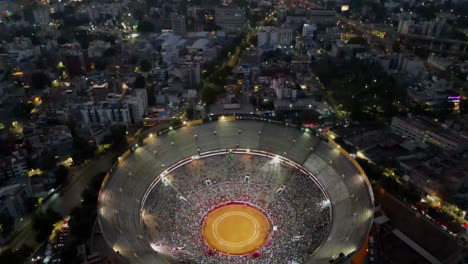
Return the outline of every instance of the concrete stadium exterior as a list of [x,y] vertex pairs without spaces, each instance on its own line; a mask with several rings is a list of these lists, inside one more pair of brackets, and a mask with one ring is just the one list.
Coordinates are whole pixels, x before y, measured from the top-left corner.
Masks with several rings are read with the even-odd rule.
[[283,161],[299,165],[307,170],[326,193],[331,203],[332,225],[328,236],[321,246],[310,257],[308,263],[329,263],[330,259],[338,257],[341,253],[350,257],[361,248],[366,239],[372,223],[373,215],[373,195],[368,179],[357,163],[337,145],[326,143],[313,133],[263,120],[238,120],[246,118],[214,117],[212,121],[196,125],[189,124],[178,129],[170,129],[161,134],[148,137],[144,145],[136,148],[131,154],[119,159],[119,163],[108,175],[103,183],[99,197],[98,219],[105,238],[109,245],[129,263],[170,263],[166,257],[153,249],[147,239],[141,221],[141,207],[152,185],[156,184],[165,170],[187,158],[217,150],[236,149],[243,151],[254,150],[264,153],[277,154]]

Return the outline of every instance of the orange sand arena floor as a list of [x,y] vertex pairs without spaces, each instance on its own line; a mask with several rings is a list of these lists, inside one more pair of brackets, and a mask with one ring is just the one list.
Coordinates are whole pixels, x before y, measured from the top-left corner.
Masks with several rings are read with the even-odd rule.
[[203,223],[202,232],[204,238],[207,244],[213,249],[224,254],[235,255],[243,255],[253,253],[264,245],[269,239],[271,228],[269,221],[265,214],[253,207],[243,204],[230,204],[215,209],[207,214]]

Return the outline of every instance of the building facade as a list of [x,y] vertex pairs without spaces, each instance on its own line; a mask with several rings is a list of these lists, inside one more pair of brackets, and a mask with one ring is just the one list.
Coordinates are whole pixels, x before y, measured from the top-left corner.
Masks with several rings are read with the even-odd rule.
[[179,15],[176,13],[172,13],[171,16],[171,21],[172,31],[175,35],[184,36],[186,33],[186,29],[185,16],[181,15]]
[[245,23],[245,17],[244,12],[241,8],[235,7],[221,7],[215,9],[215,23],[225,31],[230,32],[240,32],[244,29]]
[[397,117],[393,117],[391,125],[392,131],[404,137],[419,143],[429,143],[447,151],[454,152],[460,152],[467,149],[468,143],[466,139],[451,131],[430,123],[424,120],[413,118],[412,119]]

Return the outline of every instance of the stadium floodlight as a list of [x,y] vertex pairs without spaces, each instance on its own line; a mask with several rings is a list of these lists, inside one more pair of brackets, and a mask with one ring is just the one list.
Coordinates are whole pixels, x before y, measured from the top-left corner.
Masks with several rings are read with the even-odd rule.
[[162,247],[157,245],[153,243],[150,243],[151,248],[155,251],[159,253],[160,252],[162,251]]
[[326,199],[327,200],[322,200],[319,204],[320,208],[324,209],[329,207],[331,203],[330,204],[330,200]]
[[274,163],[279,163],[280,161],[280,156],[278,155],[274,157],[273,160]]

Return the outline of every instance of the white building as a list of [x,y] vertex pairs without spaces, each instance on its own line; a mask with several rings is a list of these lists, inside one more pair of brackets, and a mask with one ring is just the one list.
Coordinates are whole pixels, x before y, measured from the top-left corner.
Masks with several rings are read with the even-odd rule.
[[109,94],[107,100],[96,102],[88,102],[83,104],[80,110],[83,124],[87,125],[98,124],[105,124],[109,126],[115,123],[119,123],[127,125],[143,122],[142,121],[148,107],[148,101],[146,91],[145,89],[135,89],[129,94],[121,95]]
[[294,83],[289,82],[289,81],[284,78],[280,78],[278,79],[273,79],[272,83],[271,84],[272,89],[274,90],[278,99],[296,99],[297,95],[297,91],[294,88]]
[[187,88],[193,88],[198,86],[201,82],[201,70],[200,63],[196,62],[185,62],[183,63],[177,63],[173,70],[172,75],[177,77],[185,83]]
[[275,47],[278,45],[279,41],[279,32],[278,28],[269,26],[265,27],[261,27],[258,32],[258,47],[262,48]]
[[391,125],[392,131],[404,137],[422,144],[429,143],[447,151],[456,152],[460,152],[466,150],[468,146],[468,142],[466,139],[451,131],[443,128],[431,122],[425,120],[414,118],[409,118],[393,117]]
[[136,89],[132,91],[131,95],[126,97],[125,101],[130,107],[130,113],[132,121],[133,122],[138,123],[143,121],[143,118],[148,108],[148,99],[146,89]]
[[303,38],[306,46],[310,46],[312,44],[314,35],[316,30],[317,30],[317,26],[314,24],[305,24],[303,25],[302,36]]
[[279,28],[268,26],[266,27],[261,27],[258,32],[258,47],[263,48],[274,48],[278,45],[291,45],[293,38],[294,34],[292,29],[288,28]]

